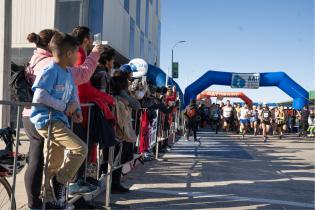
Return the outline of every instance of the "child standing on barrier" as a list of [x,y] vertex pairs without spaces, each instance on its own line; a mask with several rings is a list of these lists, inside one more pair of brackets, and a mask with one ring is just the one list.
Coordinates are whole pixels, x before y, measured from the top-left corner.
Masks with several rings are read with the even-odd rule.
[[[49,115],[49,108],[52,108],[52,115],[51,142],[48,160],[48,173],[46,178],[50,180],[50,186],[45,186],[46,190],[46,200],[53,205],[59,204],[61,209],[66,207],[65,198],[65,184],[72,179],[84,160],[87,154],[87,145],[71,131],[69,127],[68,116],[73,118],[73,122],[82,122],[82,115],[77,96],[76,88],[69,70],[67,67],[75,64],[77,57],[78,43],[73,37],[67,34],[57,32],[53,37],[50,43],[50,46],[54,59],[43,71],[41,75],[36,78],[32,88],[34,92],[33,103],[41,103],[45,105],[40,107],[32,107],[31,116],[31,120],[34,124],[39,134],[43,137],[47,139],[48,135]],[[66,161],[64,161],[64,154],[65,150],[69,150]]]

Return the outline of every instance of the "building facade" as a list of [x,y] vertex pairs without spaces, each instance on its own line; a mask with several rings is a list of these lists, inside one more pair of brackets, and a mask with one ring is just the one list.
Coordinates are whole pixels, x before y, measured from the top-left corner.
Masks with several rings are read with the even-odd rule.
[[118,52],[117,60],[122,64],[133,58],[143,58],[149,63],[153,65],[159,66],[160,60],[161,15],[161,0],[12,0],[12,58],[14,62],[21,64],[26,63],[32,54],[34,49],[34,45],[27,42],[26,38],[29,33],[34,32],[38,33],[41,30],[47,28],[55,28],[65,32],[69,32],[75,27],[79,25],[85,25],[91,28],[92,34],[101,33],[102,41],[109,41],[110,45]]

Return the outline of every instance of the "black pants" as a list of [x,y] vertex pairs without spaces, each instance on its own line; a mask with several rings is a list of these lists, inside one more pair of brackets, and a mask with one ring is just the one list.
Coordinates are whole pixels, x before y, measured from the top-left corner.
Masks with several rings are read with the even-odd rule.
[[306,121],[301,121],[300,124],[300,135],[306,135],[308,127],[308,122]]
[[30,144],[29,149],[29,161],[28,166],[26,170],[24,179],[25,181],[25,186],[27,194],[28,200],[28,208],[42,208],[42,200],[40,199],[41,191],[41,187],[43,174],[44,158],[43,152],[44,144],[44,139],[40,136],[35,128],[34,123],[33,125],[28,117],[23,117],[22,119],[26,135],[28,136]]
[[[133,158],[134,147],[132,143],[124,142],[122,142],[122,149],[121,160],[121,164],[123,164],[132,160]],[[122,171],[122,167],[118,169],[114,171],[113,170],[112,179],[112,187],[115,187],[120,185],[121,181]],[[107,173],[108,171],[108,164],[109,148],[105,148],[104,150],[103,148],[103,159],[104,163],[100,166],[101,173]],[[116,157],[118,155],[120,147],[118,144],[115,148],[114,156]]]
[[193,119],[189,119],[187,125],[187,136],[188,138],[191,132],[192,130],[193,132],[193,134],[195,141],[197,138],[198,122],[197,120]]

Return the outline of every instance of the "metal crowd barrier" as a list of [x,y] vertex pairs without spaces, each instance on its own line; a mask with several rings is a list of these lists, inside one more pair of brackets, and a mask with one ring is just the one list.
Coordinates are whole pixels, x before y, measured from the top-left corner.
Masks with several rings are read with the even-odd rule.
[[[27,102],[21,102],[0,100],[0,105],[8,106],[17,107],[16,139],[15,149],[14,150],[16,154],[14,158],[13,176],[12,189],[11,204],[14,204],[15,194],[16,185],[17,165],[17,155],[19,150],[20,140],[20,136],[22,111],[24,107],[37,106],[43,106],[43,104]],[[149,136],[150,139],[154,139],[156,141],[154,143],[149,145],[149,151],[156,147],[156,159],[158,159],[159,154],[159,143],[166,139],[168,141],[169,134],[173,134],[173,144],[175,140],[176,130],[181,128],[180,122],[184,122],[181,118],[182,113],[176,112],[174,116],[175,118],[169,131],[164,132],[163,127],[163,121],[162,114],[157,110],[156,129],[153,133],[154,136]],[[127,163],[121,164],[121,153],[119,152],[115,162],[115,146],[109,147],[108,160],[108,166],[107,173],[103,174],[106,179],[105,207],[110,208],[111,194],[112,173],[116,170],[123,167]],[[45,158],[44,173],[45,179],[44,179],[43,202],[43,209],[45,209],[46,197],[46,191],[45,186],[48,186],[49,182],[47,178],[48,166],[48,162],[50,154],[50,150],[52,126],[51,122],[52,116],[52,109],[49,110],[49,115],[48,136],[46,148],[47,153]],[[88,107],[88,114],[86,136],[86,142],[89,146],[90,136],[90,120],[91,108],[95,104],[81,104],[81,107]],[[141,109],[135,113],[134,126],[135,130],[139,129],[138,128],[138,120],[141,122],[139,124],[141,130],[141,125],[142,113],[147,109]],[[138,139],[134,146],[138,146],[138,150],[137,153],[131,161],[135,161],[139,158],[140,136],[140,129],[139,132]],[[84,180],[85,182],[87,177],[88,159],[88,155],[85,161],[85,165]],[[99,177],[100,165],[100,153],[98,148],[97,176]],[[73,203],[83,196],[79,195],[69,200],[70,203]],[[123,143],[121,141],[120,146],[120,151],[122,150]],[[140,118],[138,119],[138,113],[141,110]],[[71,122],[71,128],[73,128],[73,122]],[[69,193],[67,191],[67,199]]]

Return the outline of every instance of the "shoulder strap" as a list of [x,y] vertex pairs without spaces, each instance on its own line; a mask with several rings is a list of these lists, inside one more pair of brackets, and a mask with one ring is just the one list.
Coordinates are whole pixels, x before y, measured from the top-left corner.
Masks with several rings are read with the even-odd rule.
[[29,67],[33,69],[35,66],[43,60],[49,57],[43,57],[41,58],[31,66]]

